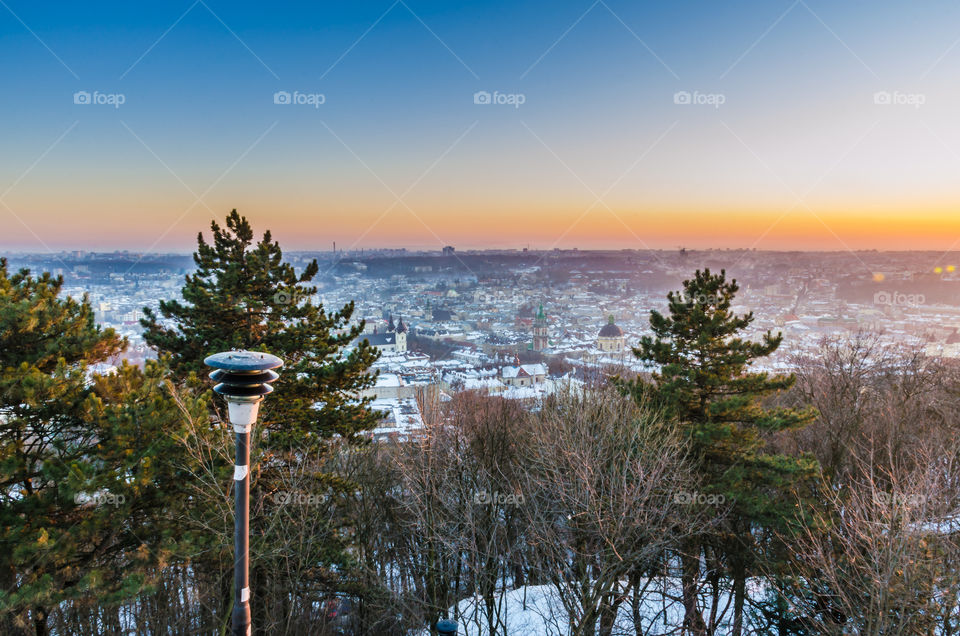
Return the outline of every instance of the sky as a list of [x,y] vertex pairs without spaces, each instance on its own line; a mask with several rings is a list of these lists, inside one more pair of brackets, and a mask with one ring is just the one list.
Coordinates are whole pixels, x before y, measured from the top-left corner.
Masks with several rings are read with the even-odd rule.
[[198,233],[236,207],[260,231],[269,228],[285,249],[376,248],[663,248],[744,247],[760,249],[954,249],[960,246],[960,3],[944,1],[828,0],[653,1],[635,0],[276,2],[189,0],[158,3],[0,1],[0,249],[30,251],[62,250],[190,251]]

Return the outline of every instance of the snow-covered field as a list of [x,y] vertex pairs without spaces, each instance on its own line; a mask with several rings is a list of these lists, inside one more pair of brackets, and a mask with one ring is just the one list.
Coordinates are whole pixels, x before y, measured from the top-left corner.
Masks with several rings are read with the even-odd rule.
[[[526,636],[569,636],[568,614],[554,587],[546,585],[524,587],[504,592],[498,600],[499,627],[494,630],[495,634]],[[683,618],[683,606],[679,600],[680,590],[678,581],[669,581],[667,590],[653,589],[640,600],[638,613],[642,625],[639,633],[660,634],[672,633],[681,625]],[[463,600],[454,608],[450,607],[450,614],[459,624],[458,636],[491,636],[486,617],[486,608],[481,599],[471,597]],[[632,599],[627,597],[620,606],[613,632],[614,636],[635,636],[638,632],[634,623]],[[729,596],[724,594],[720,598],[718,612],[726,610],[726,619],[720,623],[720,631],[729,626],[731,610],[728,606]],[[430,633],[424,629],[416,636],[425,636]]]

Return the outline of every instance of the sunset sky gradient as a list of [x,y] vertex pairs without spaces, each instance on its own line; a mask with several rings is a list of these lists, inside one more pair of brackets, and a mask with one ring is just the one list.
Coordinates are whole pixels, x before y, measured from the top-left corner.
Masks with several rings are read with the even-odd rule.
[[[624,0],[447,2],[411,0],[328,3],[253,3],[212,0],[157,3],[2,1],[0,5],[0,132],[0,249],[32,251],[69,249],[190,250],[198,232],[236,207],[260,229],[270,228],[286,249],[372,248],[601,247],[613,248],[754,247],[758,249],[952,249],[960,238],[960,4],[950,2],[786,0],[637,2]],[[123,106],[74,104],[76,91],[123,94]],[[324,94],[322,106],[273,103],[276,91]],[[475,91],[523,94],[523,105],[474,104]],[[674,103],[679,91],[723,96],[722,106]],[[907,103],[876,103],[878,91]]]

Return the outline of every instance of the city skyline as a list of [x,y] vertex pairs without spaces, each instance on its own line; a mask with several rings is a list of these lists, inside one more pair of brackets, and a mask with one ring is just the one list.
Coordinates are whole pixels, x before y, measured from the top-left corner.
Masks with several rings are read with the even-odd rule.
[[409,249],[558,248],[602,249],[747,248],[778,250],[908,249],[950,251],[960,240],[956,177],[960,162],[960,127],[953,116],[960,92],[949,82],[960,65],[960,7],[937,1],[921,7],[902,2],[860,3],[748,2],[732,6],[693,2],[636,6],[626,2],[488,3],[452,7],[440,2],[388,1],[355,6],[265,7],[208,0],[171,7],[131,7],[110,1],[90,7],[9,2],[0,7],[0,52],[19,63],[3,73],[10,99],[1,104],[6,152],[0,160],[0,249],[26,251],[73,249],[189,252],[198,233],[236,207],[258,230],[271,229],[287,250],[405,247]]

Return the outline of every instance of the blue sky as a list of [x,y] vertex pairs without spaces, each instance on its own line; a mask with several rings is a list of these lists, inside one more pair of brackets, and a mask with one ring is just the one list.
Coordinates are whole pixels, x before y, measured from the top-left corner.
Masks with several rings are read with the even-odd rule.
[[[0,195],[0,217],[8,232],[0,247],[27,249],[73,247],[187,249],[209,219],[237,206],[259,224],[269,224],[295,248],[329,244],[433,246],[447,241],[470,246],[573,245],[632,247],[690,244],[772,247],[797,246],[884,246],[883,233],[856,233],[856,215],[875,214],[899,229],[919,209],[926,220],[915,240],[920,247],[952,233],[960,140],[955,114],[959,96],[953,80],[960,62],[960,7],[956,3],[783,1],[719,2],[490,2],[230,3],[213,0],[160,3],[2,1],[0,5],[0,51],[5,99],[0,102]],[[479,90],[524,96],[522,106],[474,104],[473,94]],[[320,107],[274,104],[276,91],[324,95]],[[922,106],[877,107],[873,94],[922,95]],[[122,96],[122,106],[74,104],[76,91]],[[723,96],[721,107],[675,104],[679,92]],[[705,223],[717,223],[708,233],[685,235]]]

